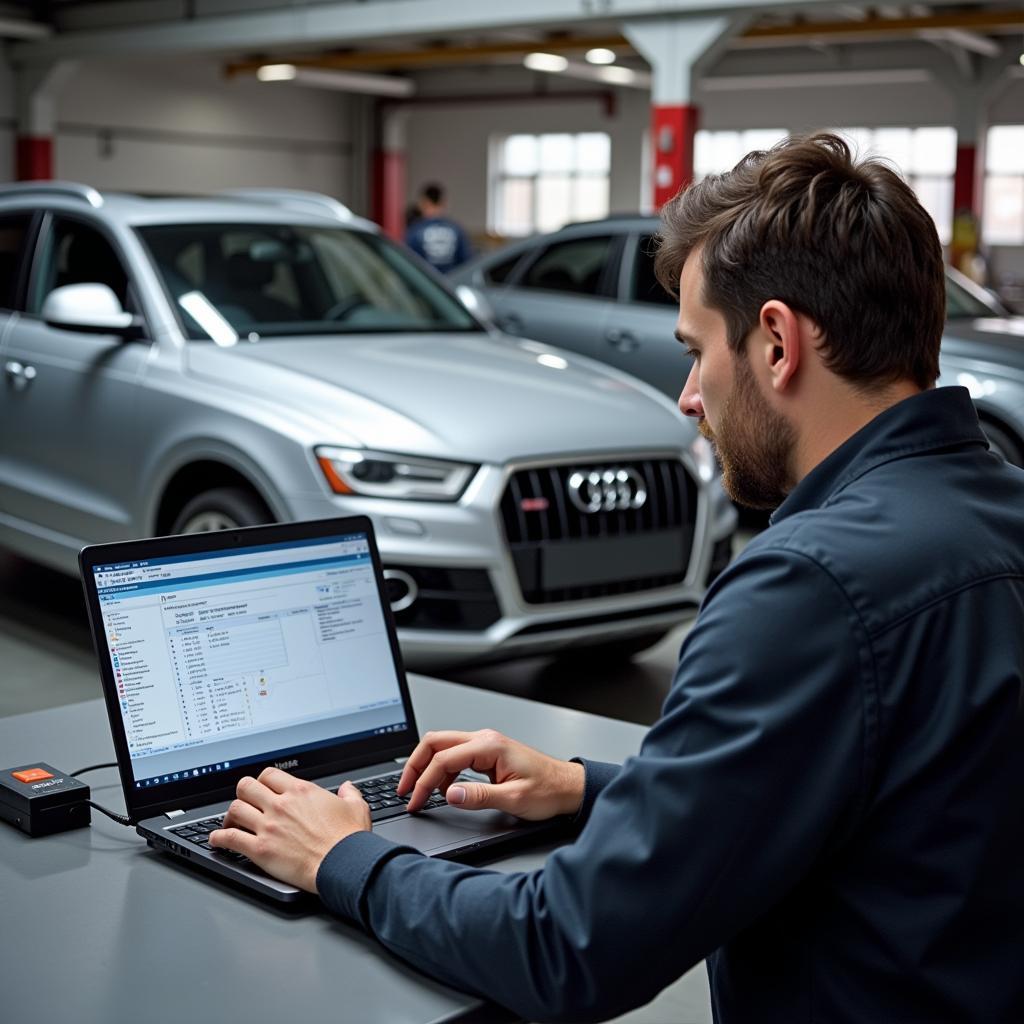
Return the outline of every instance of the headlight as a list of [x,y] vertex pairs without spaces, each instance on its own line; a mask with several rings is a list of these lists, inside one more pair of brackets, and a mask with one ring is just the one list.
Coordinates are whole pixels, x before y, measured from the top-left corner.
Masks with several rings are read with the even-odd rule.
[[478,467],[468,464],[364,450],[319,447],[315,452],[319,465],[334,493],[412,500],[455,501],[460,497]]
[[711,482],[719,471],[712,444],[700,434],[689,446],[689,450],[695,461],[698,473],[702,481]]

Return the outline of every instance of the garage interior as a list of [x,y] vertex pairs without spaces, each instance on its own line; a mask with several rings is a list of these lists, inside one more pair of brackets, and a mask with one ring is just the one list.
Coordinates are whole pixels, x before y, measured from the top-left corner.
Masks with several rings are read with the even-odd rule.
[[[634,0],[525,0],[481,4],[465,0],[380,0],[279,3],[275,0],[8,0],[0,5],[0,184],[53,179],[146,196],[205,196],[231,189],[295,189],[331,196],[399,242],[422,184],[443,183],[450,216],[467,230],[477,254],[574,221],[656,211],[683,183],[729,169],[748,150],[769,147],[787,135],[825,128],[843,131],[859,148],[896,161],[935,220],[949,263],[995,293],[1009,312],[1024,315],[1024,11],[1010,3],[754,3]],[[79,581],[13,553],[0,551],[0,718],[94,699],[101,694]],[[545,655],[431,673],[453,682],[647,725],[657,719],[691,615],[653,647],[621,662]],[[704,973],[695,970],[625,1022],[711,1021]],[[521,154],[544,137],[598,138],[595,160],[568,167]],[[764,523],[745,519],[734,539],[734,555]]]

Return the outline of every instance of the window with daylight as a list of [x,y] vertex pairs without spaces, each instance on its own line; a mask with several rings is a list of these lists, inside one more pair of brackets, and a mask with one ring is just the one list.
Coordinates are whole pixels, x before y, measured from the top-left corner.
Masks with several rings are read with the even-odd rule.
[[[914,189],[920,201],[935,221],[940,239],[944,245],[949,243],[952,224],[953,179],[956,159],[956,133],[951,127],[909,127],[875,128],[852,127],[831,129],[845,136],[860,157],[872,156],[881,157],[894,164]],[[698,131],[695,140],[694,169],[698,180],[708,175],[729,170],[750,150],[770,148],[789,134],[785,129],[760,129],[744,131]]]
[[934,127],[840,128],[835,130],[852,142],[859,157],[879,157],[893,164],[912,187],[922,205],[932,217],[941,243],[948,246],[951,237],[953,214],[953,194],[957,141],[955,129],[947,126]]
[[983,200],[982,237],[987,244],[1002,245],[1024,245],[1024,125],[1001,125],[990,127],[987,138],[985,190]]
[[537,135],[517,134],[495,139],[492,148],[492,179],[489,229],[500,236],[520,236],[556,230],[569,222],[593,220],[607,216],[609,208],[610,139],[606,133],[590,132],[577,134],[559,133]]
[[700,180],[709,175],[723,173],[730,170],[750,151],[768,149],[788,136],[788,131],[782,128],[738,131],[716,131],[698,130],[694,142],[694,178]]

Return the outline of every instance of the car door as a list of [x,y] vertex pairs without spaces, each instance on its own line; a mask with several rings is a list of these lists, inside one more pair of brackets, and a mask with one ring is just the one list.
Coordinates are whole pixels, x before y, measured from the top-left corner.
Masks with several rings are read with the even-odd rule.
[[[11,324],[15,321],[22,306],[22,298],[28,260],[27,256],[31,243],[36,215],[30,211],[17,211],[0,214],[0,353]],[[4,367],[5,380],[17,369]]]
[[[24,312],[10,325],[3,355],[6,371],[0,414],[0,435],[5,439],[0,496],[11,526],[42,542],[72,551],[83,541],[114,540],[134,534],[130,510],[138,448],[137,437],[138,382],[150,346],[118,336],[50,327],[40,316],[45,298],[53,289],[67,284],[100,283],[110,286],[127,310],[138,311],[124,263],[110,235],[95,221],[57,213],[45,217],[30,276]],[[13,363],[20,369],[16,375],[9,371]]]
[[575,236],[551,241],[518,270],[512,282],[497,295],[490,293],[498,326],[508,333],[549,343],[595,358],[601,358],[602,326],[613,303],[621,238],[606,232]]
[[602,358],[613,365],[645,381],[675,400],[681,391],[690,367],[690,360],[674,335],[679,303],[661,287],[654,274],[654,240],[652,236],[633,234],[628,240],[623,255],[623,273],[620,285],[621,300],[612,306],[604,326],[603,337],[606,346]]

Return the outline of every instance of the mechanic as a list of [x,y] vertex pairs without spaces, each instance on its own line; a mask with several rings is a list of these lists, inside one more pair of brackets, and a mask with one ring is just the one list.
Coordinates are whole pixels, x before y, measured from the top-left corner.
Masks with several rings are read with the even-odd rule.
[[438,184],[427,184],[421,190],[416,203],[418,215],[409,221],[406,231],[406,245],[442,273],[447,273],[468,260],[473,253],[464,229],[447,215],[445,190]]
[[[491,731],[427,734],[405,766],[400,788],[416,811],[436,785],[454,806],[502,808],[529,819],[575,814],[581,830],[534,872],[504,874],[424,857],[372,835],[367,807],[349,782],[335,796],[272,768],[238,784],[238,797],[211,843],[241,851],[272,874],[319,895],[330,910],[362,926],[399,957],[449,984],[480,993],[533,1020],[599,1020],[642,1004],[706,957],[716,1021],[1017,1022],[1024,1020],[1024,475],[989,452],[967,390],[935,387],[944,314],[943,257],[933,222],[905,183],[882,162],[855,161],[843,139],[820,134],[788,140],[680,193],[666,208],[657,272],[681,299],[677,333],[694,358],[679,404],[717,446],[727,488],[741,503],[777,508],[770,525],[713,584],[686,639],[662,715],[625,766],[558,761]],[[492,783],[452,783],[466,767],[489,772]]]

